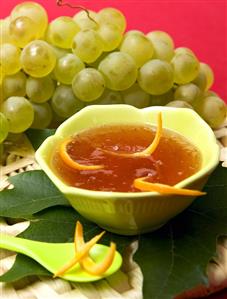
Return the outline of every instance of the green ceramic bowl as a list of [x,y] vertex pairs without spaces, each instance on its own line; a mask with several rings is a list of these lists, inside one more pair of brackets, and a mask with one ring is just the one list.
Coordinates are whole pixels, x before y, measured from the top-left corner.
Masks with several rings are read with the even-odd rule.
[[111,105],[107,106],[103,105],[88,106],[67,120],[59,127],[54,135],[46,139],[36,153],[36,158],[41,167],[53,182],[66,197],[72,206],[82,215],[107,230],[118,234],[131,235],[152,231],[160,227],[173,217],[180,213],[193,202],[194,197],[188,196],[178,196],[162,195],[156,192],[145,192],[133,193],[93,191],[72,187],[64,183],[51,166],[51,162],[52,156],[56,148],[65,138],[85,129],[106,124],[132,124],[139,123],[156,125],[158,111],[162,112],[164,127],[175,131],[183,135],[199,149],[202,155],[202,167],[200,171],[177,184],[176,187],[189,188],[201,190],[206,182],[210,173],[214,170],[218,163],[219,159],[219,148],[212,130],[192,109],[165,107],[151,107],[143,109],[139,109],[126,105]]

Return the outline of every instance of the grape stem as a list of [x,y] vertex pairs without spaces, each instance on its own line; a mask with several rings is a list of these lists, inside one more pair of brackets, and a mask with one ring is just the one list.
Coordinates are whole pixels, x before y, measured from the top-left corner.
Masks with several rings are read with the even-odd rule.
[[97,24],[97,23],[90,15],[89,10],[84,7],[85,6],[78,5],[74,5],[68,2],[64,2],[63,0],[56,0],[56,4],[61,7],[63,6],[67,6],[73,9],[80,9],[86,12],[87,15],[89,19]]

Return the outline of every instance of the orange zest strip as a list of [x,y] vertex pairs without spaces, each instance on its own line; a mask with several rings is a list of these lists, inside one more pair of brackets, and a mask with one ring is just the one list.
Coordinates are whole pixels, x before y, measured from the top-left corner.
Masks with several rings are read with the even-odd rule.
[[135,179],[133,183],[134,187],[142,191],[155,191],[162,194],[171,194],[178,195],[195,196],[199,196],[207,194],[205,193],[207,192],[202,192],[197,190],[185,189],[167,185],[166,184],[154,183],[149,182],[145,181],[148,177],[143,177],[141,178]]
[[80,251],[80,248],[84,246],[85,242],[84,241],[83,232],[83,228],[82,224],[78,221],[77,220],[76,227],[74,236],[74,240],[75,252]]
[[[80,250],[80,248],[84,246],[85,242],[84,241],[83,232],[83,228],[80,222],[78,220],[76,226],[74,238],[75,252],[81,251]],[[91,258],[90,259],[89,255],[88,255],[84,257],[83,261],[88,261],[85,263],[95,264]],[[84,266],[83,268],[83,265],[82,260],[80,264],[83,269],[86,270]]]
[[67,145],[73,140],[71,139],[66,139],[60,146],[60,148],[59,153],[61,158],[65,163],[65,164],[74,169],[81,170],[98,170],[104,168],[104,166],[102,165],[84,165],[77,162],[73,160],[67,152]]
[[61,276],[67,271],[71,268],[77,263],[80,262],[78,261],[84,257],[82,256],[81,255],[79,259],[76,255],[73,259],[72,259],[67,263],[60,269],[55,273],[54,272],[53,278],[55,278]]
[[107,271],[112,264],[112,262],[113,262],[116,250],[116,244],[112,242],[111,241],[110,247],[107,254],[104,259],[104,260],[99,263],[95,264],[91,258],[85,257],[80,263],[83,269],[89,273],[93,275],[101,275]]
[[160,111],[158,114],[158,123],[156,132],[155,137],[149,147],[148,147],[143,151],[137,154],[150,155],[155,151],[159,144],[161,138],[162,132],[162,115]]
[[94,237],[89,241],[83,245],[80,249],[80,251],[78,251],[73,259],[67,263],[60,269],[54,274],[54,277],[61,276],[67,271],[71,268],[77,263],[83,259],[88,253],[91,248],[99,241],[105,232],[105,230],[98,235]]
[[[115,255],[116,249],[116,244],[112,242],[111,243],[111,244],[108,252],[104,260],[97,264],[88,256],[81,260],[80,263],[83,269],[89,273],[93,275],[100,275],[106,272],[111,265],[113,261]],[[79,251],[82,246],[84,246],[83,231],[83,227],[78,221],[76,226],[74,242],[76,252]]]
[[158,123],[156,132],[155,137],[150,145],[144,150],[140,152],[130,153],[116,152],[105,150],[103,150],[105,153],[121,157],[126,157],[130,158],[137,157],[145,157],[149,156],[155,151],[159,144],[162,134],[162,115],[160,111],[158,114]]

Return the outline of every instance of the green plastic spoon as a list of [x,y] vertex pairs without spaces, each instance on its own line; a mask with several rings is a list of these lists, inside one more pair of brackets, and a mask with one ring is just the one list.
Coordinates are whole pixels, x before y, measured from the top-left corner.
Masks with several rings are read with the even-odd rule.
[[[10,235],[0,234],[0,248],[2,248],[21,253],[28,256],[36,261],[52,273],[54,273],[58,270],[65,264],[74,257],[75,253],[74,244],[72,243],[49,243],[29,240],[21,238],[9,236]],[[122,258],[119,252],[116,252],[112,265],[110,267],[103,275],[99,276],[92,275],[85,271],[80,267],[79,263],[77,264],[63,275],[60,277],[66,280],[80,282],[89,282],[99,280],[112,274],[116,272],[120,267],[122,263]],[[89,253],[92,259],[96,262],[101,262],[106,255],[109,247],[101,244],[97,244],[92,247]]]

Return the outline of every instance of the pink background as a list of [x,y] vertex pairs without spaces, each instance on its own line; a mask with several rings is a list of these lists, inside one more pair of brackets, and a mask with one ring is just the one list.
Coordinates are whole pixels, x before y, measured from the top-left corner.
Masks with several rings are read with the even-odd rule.
[[[145,32],[157,29],[167,31],[174,39],[176,46],[185,46],[191,48],[196,54],[200,60],[209,64],[215,72],[215,82],[212,88],[215,91],[227,102],[227,37],[226,20],[227,4],[227,0],[98,0],[66,0],[72,3],[83,5],[90,9],[99,10],[100,8],[110,6],[118,8],[125,14],[128,22],[128,29],[139,29]],[[44,6],[48,11],[50,20],[60,15],[73,15],[77,12],[67,7],[61,8],[57,7],[54,0],[35,0]],[[15,5],[22,2],[21,0],[0,0],[0,18],[6,17]]]
[[[215,72],[215,82],[212,88],[215,91],[227,102],[227,22],[227,0],[98,0],[66,0],[75,4],[79,4],[96,11],[104,7],[115,7],[121,10],[126,16],[128,23],[128,29],[138,29],[147,32],[154,30],[162,30],[166,31],[173,37],[176,46],[183,46],[191,48],[196,54],[200,60],[209,64]],[[55,0],[35,0],[40,3],[47,9],[50,20],[60,15],[73,15],[77,12],[66,7],[60,8],[55,5]],[[6,17],[15,5],[22,2],[21,0],[0,0],[0,18]],[[227,299],[227,292],[208,298],[212,299]]]

